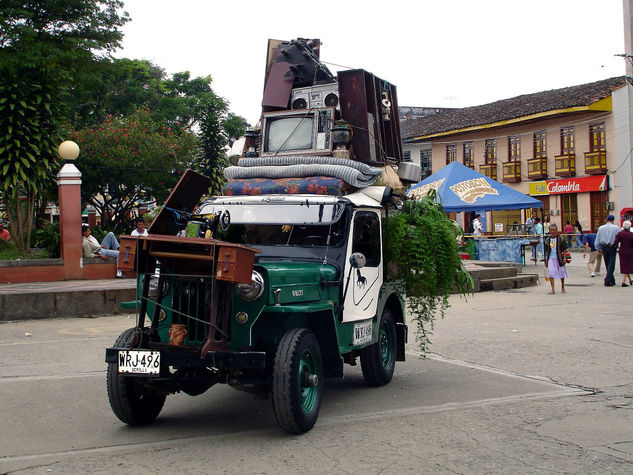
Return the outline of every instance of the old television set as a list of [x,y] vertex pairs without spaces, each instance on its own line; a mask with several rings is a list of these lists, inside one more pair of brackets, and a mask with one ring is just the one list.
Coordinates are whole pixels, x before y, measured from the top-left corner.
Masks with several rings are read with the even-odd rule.
[[260,156],[287,155],[332,155],[332,142],[331,131],[335,118],[335,108],[330,106],[325,108],[278,111],[264,113],[262,117],[262,132],[260,146]]

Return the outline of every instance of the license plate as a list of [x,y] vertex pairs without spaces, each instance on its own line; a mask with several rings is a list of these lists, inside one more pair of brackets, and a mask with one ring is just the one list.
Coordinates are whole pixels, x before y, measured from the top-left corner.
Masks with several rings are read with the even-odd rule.
[[356,345],[362,344],[368,342],[372,340],[372,321],[370,320],[365,322],[354,324],[354,335],[353,344]]
[[119,373],[150,374],[160,374],[160,352],[156,351],[140,350],[119,350],[118,355],[118,367]]

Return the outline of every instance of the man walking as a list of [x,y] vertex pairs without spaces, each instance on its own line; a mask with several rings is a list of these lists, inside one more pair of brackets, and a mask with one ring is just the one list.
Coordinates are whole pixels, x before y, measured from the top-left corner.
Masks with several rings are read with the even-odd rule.
[[589,258],[587,264],[588,269],[591,277],[593,277],[600,272],[600,269],[602,258],[595,246],[596,233],[589,233],[583,235],[582,239],[582,243],[584,246],[584,252],[583,257],[584,259],[589,252]]
[[616,235],[620,232],[620,228],[614,224],[615,217],[612,215],[607,216],[607,223],[599,227],[595,241],[595,246],[599,253],[601,253],[604,259],[606,270],[606,275],[604,281],[604,286],[615,286],[615,279],[613,273],[614,273],[617,247],[614,243]]
[[529,235],[533,235],[534,234],[534,230],[535,220],[537,216],[536,212],[533,212],[531,217],[528,217],[525,223],[525,234]]
[[536,255],[533,255],[533,261],[534,259],[535,263],[539,256],[543,256],[542,262],[544,260],[543,243],[543,226],[540,222],[540,218],[536,217],[534,220],[534,232],[538,239],[538,243],[536,247],[536,251],[535,252],[535,247],[532,247],[533,254],[536,252]]

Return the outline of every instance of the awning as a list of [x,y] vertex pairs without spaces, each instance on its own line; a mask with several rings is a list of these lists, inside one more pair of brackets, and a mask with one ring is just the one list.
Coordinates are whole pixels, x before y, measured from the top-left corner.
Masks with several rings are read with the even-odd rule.
[[430,189],[435,189],[438,194],[438,200],[446,212],[460,212],[465,211],[521,209],[542,207],[542,202],[500,183],[465,166],[455,161],[449,164],[419,183],[412,186],[406,193],[408,198],[420,198],[426,195]]

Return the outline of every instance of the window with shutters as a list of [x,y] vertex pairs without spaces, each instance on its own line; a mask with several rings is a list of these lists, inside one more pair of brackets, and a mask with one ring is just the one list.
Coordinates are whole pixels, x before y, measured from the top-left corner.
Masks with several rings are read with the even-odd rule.
[[474,160],[473,151],[474,145],[472,141],[468,141],[463,143],[463,164],[469,168],[474,169]]
[[446,146],[446,164],[448,164],[456,160],[456,144],[450,144]]
[[535,131],[533,137],[534,149],[534,153],[533,158],[547,158],[547,134],[545,130]]
[[485,164],[496,164],[497,156],[497,148],[496,139],[485,139],[485,149],[484,158]]
[[574,137],[574,126],[565,126],[561,128],[561,155],[566,155],[573,154],[575,150]]
[[508,136],[508,162],[519,162],[521,153],[520,146],[520,135]]

